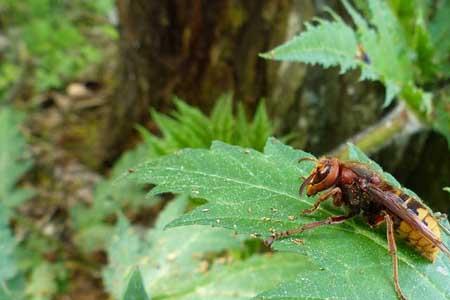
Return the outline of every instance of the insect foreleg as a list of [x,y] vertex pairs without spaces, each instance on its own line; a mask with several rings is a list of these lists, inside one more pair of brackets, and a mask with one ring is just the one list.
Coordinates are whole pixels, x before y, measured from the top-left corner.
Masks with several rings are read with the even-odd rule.
[[349,215],[345,215],[331,216],[326,219],[306,224],[301,226],[301,227],[284,231],[278,232],[273,233],[271,237],[263,242],[268,246],[272,245],[273,242],[278,239],[287,237],[292,235],[301,233],[308,230],[324,225],[329,225],[340,224],[353,217],[355,215],[351,214]]
[[311,208],[303,210],[302,213],[304,215],[313,213],[314,212],[319,208],[321,203],[327,200],[328,198],[333,197],[334,202],[339,203],[341,202],[342,196],[342,191],[339,187],[335,187],[321,195],[313,205]]
[[392,219],[390,215],[386,213],[385,215],[385,219],[387,227],[387,237],[389,250],[389,254],[392,256],[393,272],[393,277],[394,281],[395,289],[400,300],[405,300],[407,299],[404,295],[401,289],[398,276],[398,265],[397,248],[394,233],[394,225]]

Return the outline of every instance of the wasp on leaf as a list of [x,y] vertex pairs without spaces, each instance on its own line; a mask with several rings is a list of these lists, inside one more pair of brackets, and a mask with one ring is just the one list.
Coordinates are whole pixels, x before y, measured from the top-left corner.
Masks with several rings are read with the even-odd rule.
[[306,231],[324,225],[340,224],[358,215],[362,216],[369,226],[374,227],[386,222],[387,232],[387,239],[389,252],[392,257],[394,286],[399,299],[406,299],[399,284],[397,249],[395,237],[395,232],[404,239],[421,254],[433,263],[441,250],[450,258],[450,249],[442,242],[440,224],[429,208],[422,204],[420,200],[408,195],[400,189],[393,186],[383,179],[382,175],[371,169],[366,164],[349,161],[342,161],[336,158],[325,157],[318,160],[314,158],[308,157],[299,160],[312,160],[316,162],[316,166],[300,187],[300,195],[306,187],[306,196],[313,196],[323,191],[311,208],[304,210],[302,214],[310,214],[316,211],[322,202],[330,198],[335,206],[339,207],[343,206],[347,208],[347,214],[331,216],[326,219],[306,224],[298,228],[274,233],[265,242],[270,246],[275,240]]

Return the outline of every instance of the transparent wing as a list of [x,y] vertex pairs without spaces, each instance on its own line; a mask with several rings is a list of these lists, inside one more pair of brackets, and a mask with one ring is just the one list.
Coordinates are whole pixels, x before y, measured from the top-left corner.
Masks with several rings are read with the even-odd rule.
[[374,201],[384,206],[390,212],[395,215],[399,217],[409,225],[413,228],[419,231],[430,241],[450,258],[450,251],[448,247],[438,238],[434,234],[415,214],[409,213],[407,209],[402,205],[403,201],[402,199],[392,192],[384,191],[377,187],[378,186],[370,185],[368,187],[369,192],[372,196]]

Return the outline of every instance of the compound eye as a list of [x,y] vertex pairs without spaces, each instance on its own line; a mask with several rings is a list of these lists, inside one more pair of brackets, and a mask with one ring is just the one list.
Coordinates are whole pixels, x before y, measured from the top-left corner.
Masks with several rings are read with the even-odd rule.
[[320,182],[326,178],[330,171],[330,167],[328,164],[327,166],[320,168],[316,174],[317,174],[314,179],[313,184],[315,184]]

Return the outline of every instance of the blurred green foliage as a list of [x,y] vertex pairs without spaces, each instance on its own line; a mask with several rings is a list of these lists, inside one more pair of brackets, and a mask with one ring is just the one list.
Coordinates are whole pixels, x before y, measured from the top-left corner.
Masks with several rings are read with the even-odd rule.
[[[46,237],[36,229],[32,221],[23,216],[17,211],[21,204],[32,197],[34,193],[30,188],[20,187],[20,181],[32,166],[33,162],[25,138],[20,129],[24,116],[22,112],[6,107],[0,106],[0,172],[2,180],[0,182],[0,299],[12,299],[49,300],[62,289],[59,284],[60,280],[67,279],[67,271],[63,265],[57,262],[51,263],[43,259],[43,254],[55,249],[55,245]],[[18,241],[13,235],[9,226],[11,220],[15,220],[26,233],[26,237]]]
[[0,181],[0,299],[20,299],[23,295],[22,284],[23,286],[23,277],[19,265],[17,243],[10,230],[9,225],[10,219],[16,215],[15,209],[24,201],[28,199],[32,196],[33,192],[28,189],[18,187],[19,181],[30,168],[32,164],[32,160],[30,159],[25,140],[19,129],[23,119],[23,114],[10,108],[0,107],[0,176],[2,179]]
[[271,125],[263,100],[259,105],[253,119],[249,120],[243,106],[239,104],[234,108],[231,94],[225,94],[218,99],[210,115],[206,115],[196,108],[187,104],[180,99],[174,99],[176,109],[169,116],[155,111],[151,112],[152,118],[161,134],[160,135],[152,133],[143,127],[138,127],[144,141],[135,148],[125,153],[115,164],[108,179],[103,180],[96,185],[93,203],[90,207],[80,205],[73,208],[71,212],[73,223],[77,231],[75,238],[78,244],[87,252],[104,247],[105,242],[109,240],[112,227],[105,219],[124,208],[131,212],[155,204],[158,198],[145,199],[145,189],[138,187],[134,184],[125,182],[118,184],[115,180],[118,176],[142,162],[175,152],[184,148],[208,148],[214,140],[220,140],[246,147],[251,147],[261,150],[266,139],[274,133],[274,129]]
[[95,39],[116,38],[117,34],[107,15],[114,11],[114,0],[102,0],[98,1],[78,0],[69,1],[57,0],[25,0],[21,1],[9,0],[0,0],[1,36],[0,55],[2,59],[0,65],[0,100],[8,94],[9,89],[19,80],[30,80],[33,87],[39,92],[54,88],[59,88],[67,81],[77,76],[92,64],[99,62],[102,56],[101,49],[91,41]]
[[17,184],[20,179],[30,168],[32,164],[28,151],[25,140],[20,131],[19,127],[24,117],[22,113],[12,109],[0,107],[0,172],[2,180],[0,182],[0,202],[7,208],[13,209],[31,197],[32,193],[29,189],[21,188],[17,188]]

